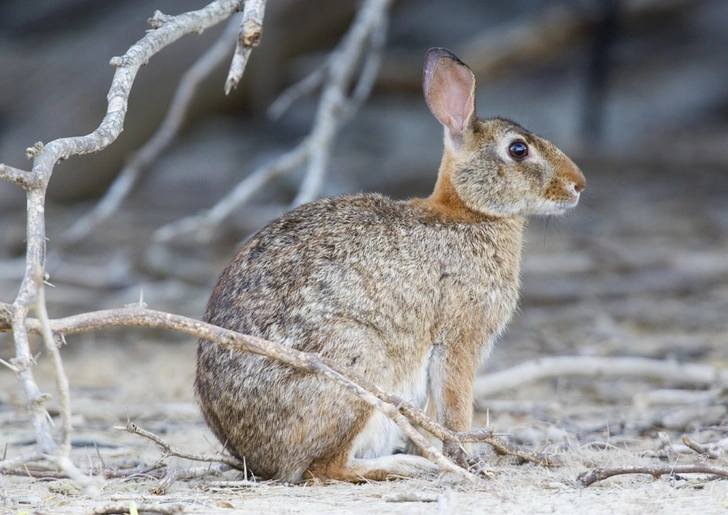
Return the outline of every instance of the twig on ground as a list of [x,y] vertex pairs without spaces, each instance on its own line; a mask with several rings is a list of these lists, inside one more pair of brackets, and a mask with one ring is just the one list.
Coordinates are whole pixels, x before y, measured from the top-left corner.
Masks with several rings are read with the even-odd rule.
[[174,504],[167,504],[137,503],[134,501],[127,501],[125,502],[104,504],[95,508],[91,513],[94,515],[109,515],[139,513],[154,513],[162,515],[176,515],[185,511],[185,505],[180,503]]
[[227,58],[231,51],[230,44],[238,27],[238,20],[235,16],[229,23],[218,39],[182,76],[166,115],[156,132],[151,137],[134,155],[129,162],[120,172],[105,194],[92,210],[78,220],[61,237],[61,243],[64,248],[81,241],[112,215],[131,192],[144,170],[160,156],[177,137],[182,128],[198,87],[211,72]]
[[437,494],[425,492],[409,491],[383,495],[382,498],[385,502],[438,502],[439,495]]
[[246,488],[257,487],[267,484],[264,482],[260,482],[252,480],[242,479],[244,480],[216,481],[209,481],[202,485],[202,489],[205,491],[222,491],[237,488]]
[[705,463],[700,464],[684,465],[631,466],[608,468],[600,468],[580,474],[577,478],[578,484],[583,487],[589,486],[597,482],[617,475],[632,474],[647,474],[653,476],[656,480],[663,475],[686,474],[698,473],[701,474],[709,474],[724,477],[728,477],[728,468],[719,467]]
[[178,468],[170,469],[160,480],[151,492],[157,495],[165,495],[174,482],[181,479],[187,479],[204,478],[210,476],[217,476],[231,469],[228,465],[222,464],[210,464],[205,466],[184,468]]
[[[294,148],[254,171],[213,207],[196,215],[184,218],[161,227],[153,234],[154,241],[164,243],[180,236],[194,234],[196,241],[205,241],[211,238],[216,227],[244,203],[257,191],[273,179],[294,171],[307,162],[308,169],[300,189],[292,204],[297,205],[314,199],[319,193],[328,162],[331,146],[337,130],[352,117],[369,94],[377,74],[385,41],[389,10],[394,0],[366,0],[362,5],[351,27],[324,66],[316,71],[284,96],[290,98],[288,105],[301,94],[314,89],[320,79],[324,83],[321,98],[311,133]],[[348,93],[361,57],[366,52],[366,57],[353,93]]]
[[4,457],[2,461],[0,461],[0,472],[5,473],[10,470],[15,469],[28,463],[40,461],[45,459],[44,455],[39,452],[34,452],[29,454],[21,455],[15,458],[10,458]]
[[694,440],[687,435],[683,435],[681,440],[685,445],[687,447],[700,455],[705,456],[710,459],[716,459],[720,456],[715,452]]
[[209,455],[190,453],[174,447],[170,444],[155,434],[141,428],[134,423],[130,422],[125,426],[115,426],[116,429],[139,435],[151,440],[161,447],[167,456],[173,456],[195,461],[218,463],[222,463],[234,468],[242,470],[245,467],[243,462],[232,456],[221,454]]
[[592,377],[632,377],[647,380],[660,380],[674,383],[706,386],[723,385],[728,383],[728,370],[722,370],[709,365],[678,363],[680,362],[635,357],[613,358],[569,356],[563,357],[543,358],[527,362],[502,371],[486,374],[476,379],[474,387],[474,398],[483,398],[505,390],[515,388],[523,384],[545,379],[583,376]]
[[489,428],[483,429],[466,433],[456,433],[458,440],[463,443],[485,443],[491,445],[498,454],[516,456],[526,461],[547,466],[556,466],[561,465],[563,460],[557,455],[539,452],[523,448],[499,437]]
[[237,44],[225,85],[225,93],[228,94],[236,87],[242,77],[250,55],[253,48],[259,45],[263,29],[263,22],[266,0],[244,0],[243,16],[241,21]]

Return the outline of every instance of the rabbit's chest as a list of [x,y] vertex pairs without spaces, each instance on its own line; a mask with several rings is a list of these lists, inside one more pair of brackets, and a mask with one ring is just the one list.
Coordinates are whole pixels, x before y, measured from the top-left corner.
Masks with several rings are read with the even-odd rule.
[[479,333],[478,338],[488,339],[501,333],[512,316],[517,306],[520,283],[520,248],[509,244],[504,250],[491,246],[474,247],[468,251],[445,256],[440,263],[439,287],[441,294],[438,317],[439,325],[447,327],[456,324],[464,330]]

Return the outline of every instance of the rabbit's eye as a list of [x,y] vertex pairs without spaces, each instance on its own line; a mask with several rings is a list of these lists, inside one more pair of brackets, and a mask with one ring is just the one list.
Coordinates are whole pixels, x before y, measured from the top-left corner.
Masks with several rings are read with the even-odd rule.
[[516,160],[521,160],[528,156],[529,151],[528,146],[525,142],[521,141],[517,141],[512,143],[511,143],[508,150],[511,157]]

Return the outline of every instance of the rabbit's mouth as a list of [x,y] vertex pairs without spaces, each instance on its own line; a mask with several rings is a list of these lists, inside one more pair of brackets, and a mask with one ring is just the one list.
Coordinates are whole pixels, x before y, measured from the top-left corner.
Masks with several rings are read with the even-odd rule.
[[580,197],[578,192],[567,199],[559,200],[547,200],[539,205],[538,205],[533,214],[542,215],[560,215],[572,209],[578,205]]

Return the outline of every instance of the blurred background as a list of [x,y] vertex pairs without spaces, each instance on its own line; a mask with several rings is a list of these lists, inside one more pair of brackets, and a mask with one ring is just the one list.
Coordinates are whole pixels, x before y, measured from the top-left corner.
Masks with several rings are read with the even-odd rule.
[[[721,364],[728,360],[728,37],[728,3],[723,0],[515,0],[507,2],[476,0],[399,0],[393,10],[383,64],[371,98],[336,138],[323,196],[374,190],[399,198],[427,195],[434,185],[441,152],[441,128],[427,110],[420,89],[422,59],[429,46],[447,46],[473,68],[478,79],[478,115],[509,117],[554,142],[581,167],[589,181],[580,206],[565,218],[532,220],[524,259],[522,309],[487,367],[496,369],[542,355],[644,356]],[[54,287],[47,292],[51,317],[137,302],[141,291],[150,307],[199,318],[217,276],[245,236],[288,208],[301,181],[302,170],[273,182],[237,211],[209,242],[177,241],[162,251],[152,249],[148,238],[159,226],[210,207],[255,168],[291,148],[311,130],[318,94],[300,100],[278,121],[267,120],[264,112],[279,93],[322,63],[348,28],[359,3],[339,0],[278,0],[267,5],[262,43],[253,53],[242,84],[227,98],[222,92],[228,62],[204,82],[179,140],[151,167],[124,206],[92,236],[61,253],[54,250],[54,240],[94,205],[126,161],[159,126],[181,74],[215,41],[222,27],[184,38],[161,52],[141,69],[132,91],[124,133],[100,154],[73,158],[57,166],[50,184],[48,208],[49,270]],[[97,127],[105,111],[107,91],[114,71],[107,63],[141,37],[155,8],[172,15],[204,6],[206,1],[180,0],[37,0],[31,10],[23,0],[0,2],[0,162],[26,169],[25,149],[35,142],[88,133]],[[0,300],[12,303],[19,285],[24,247],[25,198],[21,188],[0,182]],[[142,332],[122,330],[75,337],[67,351],[110,343],[133,349]],[[170,333],[153,333],[153,339],[184,341],[185,374],[192,373],[194,342]],[[620,394],[617,388],[584,383],[607,400]],[[0,334],[0,358],[14,355],[10,336]],[[190,397],[191,379],[180,395]]]

